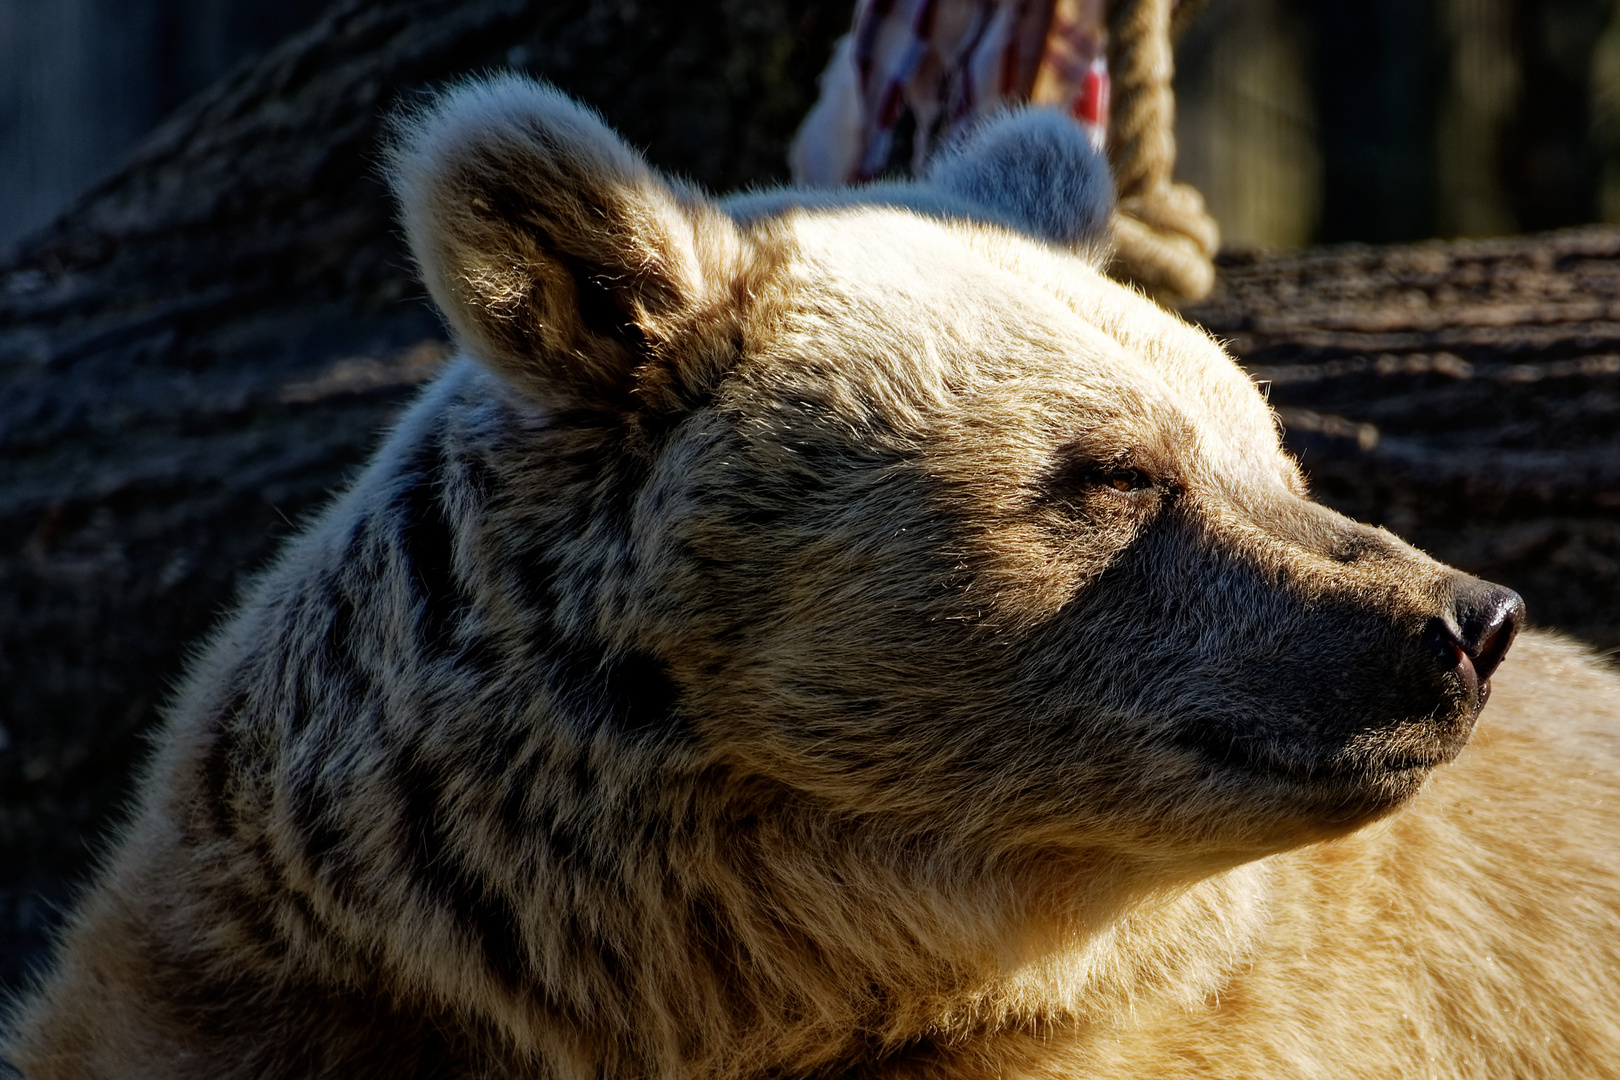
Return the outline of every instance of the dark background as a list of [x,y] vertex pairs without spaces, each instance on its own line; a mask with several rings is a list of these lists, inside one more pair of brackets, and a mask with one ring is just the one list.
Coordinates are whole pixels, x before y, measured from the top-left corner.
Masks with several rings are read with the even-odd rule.
[[[1620,39],[1611,0],[1209,0],[1178,53],[1183,177],[1205,192],[1231,241],[1272,247],[1351,240],[1382,242],[1430,237],[1510,234],[1620,218]],[[239,63],[312,23],[330,0],[0,0],[0,246],[45,223],[87,185],[110,172],[159,119]],[[779,177],[781,162],[761,162],[762,172]],[[626,24],[633,35],[635,4],[611,5],[633,14]]]
[[238,63],[314,22],[326,0],[0,0],[0,245],[48,222],[91,182],[109,173],[159,120]]
[[[442,330],[413,281],[376,171],[378,119],[424,88],[468,72],[510,67],[541,74],[595,106],[654,162],[721,191],[785,178],[784,153],[852,0],[337,0],[0,0],[0,990],[18,985],[127,798],[149,731],[193,644],[229,605],[242,580],[340,485],[447,351]],[[1599,230],[1523,241],[1289,252],[1308,243],[1499,235],[1620,218],[1620,41],[1606,0],[1211,0],[1178,52],[1180,175],[1204,190],[1230,241],[1217,296],[1191,311],[1264,379],[1323,498],[1362,519],[1386,523],[1443,559],[1521,589],[1538,619],[1612,648],[1620,635],[1620,232]]]

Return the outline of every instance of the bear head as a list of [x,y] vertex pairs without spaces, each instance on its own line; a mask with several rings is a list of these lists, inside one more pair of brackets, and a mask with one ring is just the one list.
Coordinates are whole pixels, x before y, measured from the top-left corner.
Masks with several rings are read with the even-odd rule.
[[651,658],[693,752],[768,792],[924,834],[944,828],[973,851],[1049,855],[1100,851],[1188,867],[1235,862],[1353,829],[1401,805],[1464,746],[1523,610],[1515,595],[1439,565],[1385,531],[1356,523],[1313,501],[1261,392],[1212,338],[1102,273],[1111,196],[1101,162],[1055,113],[1007,113],[945,154],[924,181],[845,191],[752,193],[722,204],[652,170],[589,112],[548,87],[507,79],[463,86],[402,124],[391,164],[406,230],[430,292],[461,343],[542,426],[579,437],[571,459],[600,475],[595,501],[571,509],[577,530],[552,542],[592,548],[569,583],[609,649]]

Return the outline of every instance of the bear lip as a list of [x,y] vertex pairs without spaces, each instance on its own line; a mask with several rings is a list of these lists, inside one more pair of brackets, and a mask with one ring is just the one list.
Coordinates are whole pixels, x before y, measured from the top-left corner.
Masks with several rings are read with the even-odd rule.
[[1387,718],[1333,732],[1312,731],[1307,723],[1296,729],[1272,727],[1248,730],[1225,723],[1193,723],[1178,732],[1174,741],[1209,764],[1251,776],[1283,780],[1303,786],[1350,783],[1358,785],[1381,784],[1404,775],[1425,774],[1456,759],[1468,743],[1491,693],[1490,678],[1512,641],[1511,627],[1478,649],[1479,659],[1448,640],[1442,640],[1440,685],[1433,688],[1440,696],[1431,713]]
[[1482,686],[1476,699],[1448,724],[1431,722],[1425,726],[1450,730],[1430,730],[1434,740],[1428,747],[1393,747],[1387,729],[1373,738],[1371,746],[1364,745],[1354,750],[1348,745],[1321,748],[1318,753],[1293,757],[1278,753],[1271,740],[1263,736],[1241,736],[1217,727],[1203,726],[1182,733],[1176,741],[1184,748],[1195,752],[1208,763],[1247,774],[1290,781],[1302,785],[1351,782],[1359,783],[1380,782],[1405,774],[1426,773],[1455,759],[1469,742],[1489,687]]

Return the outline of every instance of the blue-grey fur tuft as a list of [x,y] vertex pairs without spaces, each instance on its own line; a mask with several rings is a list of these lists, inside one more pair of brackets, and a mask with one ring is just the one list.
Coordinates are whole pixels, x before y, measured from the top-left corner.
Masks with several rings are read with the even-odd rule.
[[1109,222],[1114,203],[1114,189],[1106,158],[1093,147],[1079,123],[1054,108],[1026,108],[997,114],[943,149],[928,166],[925,183],[988,208],[1010,226],[1069,248],[1083,248],[1107,242]]
[[734,219],[744,223],[797,208],[818,209],[864,206],[893,206],[940,219],[963,219],[1001,225],[1074,251],[1098,264],[1109,255],[1114,190],[1106,158],[1094,148],[1078,123],[1056,109],[1028,107],[998,113],[942,149],[921,179],[837,188],[793,187],[743,193],[723,200],[721,205]]

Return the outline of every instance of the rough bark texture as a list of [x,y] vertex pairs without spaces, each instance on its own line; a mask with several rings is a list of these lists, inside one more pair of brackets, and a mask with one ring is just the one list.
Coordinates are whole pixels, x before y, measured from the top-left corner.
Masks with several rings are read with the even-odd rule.
[[[153,135],[129,166],[0,265],[0,740],[0,987],[17,982],[128,794],[147,731],[195,644],[253,570],[363,459],[381,429],[447,353],[441,329],[411,279],[376,170],[379,120],[418,89],[468,71],[527,66],[595,105],[654,161],[719,189],[782,178],[784,150],[834,38],[847,24],[851,0],[693,0],[676,8],[599,0],[372,0],[347,7],[203,96]],[[1620,232],[1589,232],[1490,244],[1340,250],[1229,260],[1220,292],[1196,312],[1270,382],[1295,444],[1328,501],[1408,534],[1437,555],[1520,587],[1538,618],[1613,645],[1620,641],[1620,292]]]

